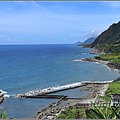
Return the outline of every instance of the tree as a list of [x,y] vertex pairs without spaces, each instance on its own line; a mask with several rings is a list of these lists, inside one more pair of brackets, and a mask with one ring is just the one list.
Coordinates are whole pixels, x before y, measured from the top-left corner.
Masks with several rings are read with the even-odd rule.
[[119,105],[118,107],[104,106],[93,106],[93,107],[86,110],[86,114],[87,118],[96,119],[119,119],[120,117],[119,112],[120,114],[120,109]]

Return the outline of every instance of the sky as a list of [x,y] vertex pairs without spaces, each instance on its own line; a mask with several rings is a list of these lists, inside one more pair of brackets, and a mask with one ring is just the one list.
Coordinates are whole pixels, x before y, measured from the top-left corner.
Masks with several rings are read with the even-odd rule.
[[5,2],[1,1],[0,4],[0,44],[71,44],[75,43],[79,41],[83,41],[89,38],[90,37],[95,37],[99,35],[111,25],[120,21],[120,2],[118,1],[96,1],[98,2],[92,1],[94,2],[90,1],[69,2],[71,1],[66,2],[62,2],[58,1],[54,2],[53,1],[49,2],[32,1],[28,2],[22,1],[18,1]]

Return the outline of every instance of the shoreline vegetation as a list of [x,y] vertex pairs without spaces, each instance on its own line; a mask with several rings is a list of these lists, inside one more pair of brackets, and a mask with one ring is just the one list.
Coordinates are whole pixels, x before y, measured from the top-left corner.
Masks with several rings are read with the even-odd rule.
[[115,70],[119,72],[120,74],[120,66],[119,68],[120,65],[116,63],[110,61],[99,59],[99,56],[95,56],[94,58],[85,58],[81,59],[81,61],[88,62],[94,62],[102,64],[108,66],[108,68],[112,69],[110,70]]
[[49,104],[48,106],[37,112],[37,116],[36,114],[35,118],[40,119],[55,119],[59,118],[58,116],[64,111],[68,108],[74,106],[78,105],[79,106],[88,106],[92,103],[97,102],[99,101],[97,99],[98,95],[103,96],[105,93],[109,85],[109,83],[99,83],[101,84],[97,83],[88,83],[83,86],[79,87],[80,89],[80,91],[85,91],[87,92],[86,96],[85,96],[82,98],[62,98],[56,102],[54,103]]
[[[86,96],[85,96],[82,98],[76,98],[72,99],[68,98],[69,99],[65,98],[62,98],[55,103],[52,103],[48,105],[48,106],[41,110],[37,112],[37,116],[36,114],[35,118],[40,119],[59,119],[63,118],[62,119],[66,118],[63,114],[64,112],[65,111],[69,109],[70,110],[71,110],[75,107],[73,106],[77,106],[82,107],[79,109],[83,109],[83,105],[85,108],[85,106],[87,107],[91,105],[91,103],[98,103],[96,104],[103,102],[109,101],[110,103],[110,94],[106,96],[106,93],[108,93],[109,85],[112,83],[100,83],[102,84],[96,83],[90,83],[80,87],[80,91],[85,91],[87,92]],[[75,61],[91,62],[95,62],[108,66],[111,70],[115,70],[120,72],[120,69],[116,68],[116,66],[110,61],[103,60],[94,58],[86,58],[82,59],[79,59]],[[79,118],[78,119],[82,117],[78,117],[75,119]],[[115,79],[113,82],[116,81]],[[69,116],[68,119],[70,119]],[[62,114],[63,116],[61,117]]]
[[[90,107],[92,105],[91,102],[97,105],[98,104],[103,103],[104,105],[104,102],[109,104],[109,108],[110,107],[110,102],[112,93],[113,94],[119,94],[120,92],[120,78],[117,78],[117,79],[113,81],[109,84],[87,84],[84,86],[80,87],[80,90],[83,90],[87,92],[87,95],[85,96],[81,99],[70,99],[65,100],[64,98],[59,101],[61,102],[58,101],[59,104],[54,103],[53,105],[47,107],[47,110],[43,109],[43,110],[38,112],[37,117],[37,118],[44,119],[58,119],[56,118],[63,119],[78,119],[82,118],[84,119],[88,118],[86,116],[88,113],[89,115],[91,111],[89,109],[86,115],[85,110],[86,107]],[[98,56],[94,56],[94,58],[87,58],[74,60],[74,61],[93,62],[99,63],[105,65],[112,70],[115,70],[119,72],[120,74],[120,53],[119,55],[120,47],[120,21],[117,23],[115,23],[111,25],[108,29],[104,31],[97,37],[93,43],[86,45],[81,45],[84,47],[92,48],[92,54],[99,54]],[[108,108],[106,107],[104,112],[101,112],[105,109],[102,107],[102,109],[97,109],[98,111],[94,113],[101,111],[100,114],[101,113],[105,113],[105,115],[101,114],[104,117],[93,116],[97,119],[105,119],[120,118],[120,116],[116,113],[115,113],[115,109],[111,108],[109,109],[112,109],[108,112],[107,110]],[[114,112],[115,114],[112,116],[111,116]],[[111,113],[111,114],[109,117],[109,113]],[[93,108],[92,111],[94,111]],[[52,110],[52,114],[51,112]]]
[[[107,89],[108,91],[109,85],[112,83],[100,83],[102,84],[96,83],[90,83],[80,87],[80,91],[85,91],[87,92],[86,96],[85,96],[82,98],[78,98],[72,99],[68,98],[67,100],[67,98],[63,98],[56,102],[57,103],[52,103],[45,108],[37,112],[37,116],[36,114],[35,118],[40,119],[59,119],[64,118],[64,114],[63,116],[64,111],[69,110],[67,109],[71,110],[75,107],[73,106],[80,106],[81,108],[79,109],[84,109],[82,108],[84,105],[84,107],[86,106],[87,107],[91,105],[91,101],[93,103],[98,103],[96,104],[103,102],[107,102],[105,101],[111,98],[106,98],[106,96],[105,96]],[[110,69],[115,70],[119,70],[112,66],[109,66],[110,61],[101,60],[93,58],[87,58],[83,59],[80,59],[75,61],[80,61],[82,60],[84,62],[95,62],[108,66]],[[69,116],[68,119],[70,119]],[[63,115],[62,117],[60,116]],[[80,118],[79,116],[78,119]]]

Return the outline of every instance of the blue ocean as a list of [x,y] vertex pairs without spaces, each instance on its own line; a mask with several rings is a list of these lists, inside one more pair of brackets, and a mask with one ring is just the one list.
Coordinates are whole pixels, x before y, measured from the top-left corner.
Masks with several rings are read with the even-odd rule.
[[[74,60],[82,58],[87,58],[94,57],[95,54],[90,54],[91,50],[90,48],[83,48],[79,46],[73,45],[65,45],[61,44],[63,45],[0,45],[0,89],[4,90],[5,91],[10,95],[25,93],[31,90],[35,90],[53,86],[63,85],[76,82],[87,81],[104,81],[111,80],[115,79],[120,76],[120,75],[117,71],[113,71],[107,68],[106,66],[99,64],[88,62],[84,62],[80,61],[78,62],[74,61]],[[28,99],[28,98],[21,100],[17,98],[11,97],[5,101],[4,106],[5,109],[7,113],[8,118],[33,118],[38,110],[42,109],[50,103],[58,100],[54,99],[45,99],[41,98],[37,99]],[[81,91],[79,89],[75,89],[62,92],[56,93],[57,94],[66,94],[70,97],[81,97],[85,95],[86,93]]]

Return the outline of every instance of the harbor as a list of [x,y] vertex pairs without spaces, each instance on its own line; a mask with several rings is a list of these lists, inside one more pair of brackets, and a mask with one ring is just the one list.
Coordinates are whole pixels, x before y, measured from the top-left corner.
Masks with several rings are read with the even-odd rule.
[[[97,81],[87,81],[83,82],[79,82],[65,85],[53,87],[49,87],[44,89],[30,91],[24,94],[19,94],[18,98],[22,99],[21,100],[25,98],[41,99],[56,99],[57,101],[50,104],[42,109],[38,111],[34,117],[37,119],[56,119],[59,114],[63,111],[70,106],[75,106],[77,105],[79,107],[83,106],[86,107],[91,106],[91,102],[95,104],[98,104],[97,97],[99,95],[104,95],[105,91],[107,90],[108,86],[112,81],[103,81],[105,82]],[[82,96],[76,97],[69,97],[69,95],[64,95],[66,94],[60,95],[58,93],[59,91],[63,91],[71,89],[73,89],[76,88],[83,91],[87,91],[87,94],[85,96],[81,97]],[[57,93],[57,95],[55,94],[49,94],[52,93]],[[31,94],[28,94],[29,93]]]
[[71,106],[84,107],[88,107],[94,105],[96,105],[100,103],[100,101],[101,100],[97,99],[98,95],[104,95],[106,90],[107,90],[108,86],[110,82],[111,81],[107,82],[109,81],[105,82],[100,82],[94,83],[96,82],[90,82],[89,84],[85,82],[84,86],[81,86],[80,89],[85,91],[88,93],[82,98],[75,98],[63,97],[59,100],[56,102],[50,104],[44,108],[38,111],[36,114],[35,118],[38,119],[57,119],[57,115],[58,117],[60,113],[66,109]]

